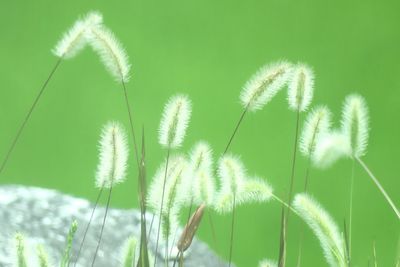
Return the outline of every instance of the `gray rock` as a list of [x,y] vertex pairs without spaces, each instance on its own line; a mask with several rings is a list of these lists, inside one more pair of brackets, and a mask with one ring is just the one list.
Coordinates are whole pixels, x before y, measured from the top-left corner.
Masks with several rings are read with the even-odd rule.
[[[29,246],[34,252],[37,244],[43,244],[54,263],[58,263],[65,246],[65,239],[71,223],[75,218],[79,226],[73,246],[73,259],[76,254],[86,225],[89,219],[93,206],[89,201],[69,196],[53,190],[30,187],[9,185],[11,186],[0,186],[0,267],[11,267],[14,252],[13,237],[17,231],[25,235]],[[132,235],[139,239],[140,233],[140,212],[136,210],[109,209],[109,214],[105,228],[101,245],[95,266],[100,267],[116,267],[121,265],[120,260],[121,250],[126,239]],[[227,265],[211,251],[205,243],[195,239],[185,258],[185,267],[198,267],[207,266],[214,267]],[[94,216],[92,225],[89,231],[77,266],[82,267],[90,266],[96,246],[105,207],[98,207]],[[156,240],[156,231],[152,231],[149,240],[149,247],[154,253]],[[163,255],[159,253],[157,266],[163,266]],[[153,215],[147,214],[147,230],[150,224]],[[165,248],[161,245],[158,250],[163,252]],[[155,219],[154,225],[158,225]]]

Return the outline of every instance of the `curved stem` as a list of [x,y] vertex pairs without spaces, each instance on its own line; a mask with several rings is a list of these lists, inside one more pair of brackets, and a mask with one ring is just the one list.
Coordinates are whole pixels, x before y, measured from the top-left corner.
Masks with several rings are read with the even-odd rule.
[[359,164],[360,164],[370,177],[373,181],[377,187],[381,192],[393,210],[397,216],[400,221],[400,213],[398,209],[395,205],[394,203],[384,189],[377,179],[370,170],[367,166],[360,158],[356,157],[355,158]]

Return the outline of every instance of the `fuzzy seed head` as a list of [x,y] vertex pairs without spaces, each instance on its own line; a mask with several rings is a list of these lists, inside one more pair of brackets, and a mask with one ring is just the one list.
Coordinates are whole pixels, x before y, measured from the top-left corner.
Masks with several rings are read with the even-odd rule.
[[193,148],[190,154],[190,162],[191,168],[193,171],[204,170],[211,170],[213,161],[212,154],[212,150],[208,143],[207,143],[203,141],[199,141]]
[[109,188],[114,185],[123,182],[126,176],[127,163],[128,157],[128,149],[126,133],[122,125],[116,122],[108,122],[103,128],[101,137],[99,150],[100,152],[99,163],[96,175],[96,187],[100,188],[104,187]]
[[315,166],[322,169],[328,168],[341,158],[345,157],[349,157],[351,150],[349,142],[345,135],[337,131],[327,133],[321,136],[317,141],[316,145],[315,150],[312,155],[312,161]]
[[118,39],[117,39],[112,31],[106,27],[102,25],[98,25],[90,28],[88,35],[89,43],[95,52],[99,55],[100,59],[107,69],[117,82],[129,82],[129,74],[131,66],[129,63],[129,59],[127,54],[124,48]]
[[266,259],[262,260],[259,264],[259,267],[276,267],[278,266],[276,262],[277,261],[273,261],[268,259]]
[[182,179],[187,175],[188,167],[188,163],[187,159],[180,155],[171,156],[169,160],[164,193],[164,200],[162,201],[162,196],[165,174],[166,162],[161,164],[155,175],[148,194],[148,207],[158,214],[160,212],[161,204],[162,202],[161,224],[161,231],[164,238],[170,237],[174,232],[178,224],[179,220],[178,216],[184,199],[188,198],[187,194],[189,193],[182,189]]
[[313,155],[317,141],[324,135],[328,132],[331,126],[331,113],[329,109],[323,105],[312,110],[308,115],[306,119],[304,127],[300,137],[300,151],[304,156],[309,157]]
[[246,180],[245,184],[238,197],[238,204],[245,203],[261,203],[266,202],[270,200],[272,196],[273,190],[271,186],[261,178],[256,177],[251,179]]
[[354,94],[346,97],[343,109],[342,128],[343,133],[349,141],[351,149],[351,153],[352,157],[360,157],[366,154],[366,152],[368,141],[368,123],[369,121],[368,110],[365,99],[362,96]]
[[213,203],[215,192],[215,184],[212,165],[213,165],[212,151],[209,145],[203,141],[199,141],[194,147],[190,154],[190,167],[191,175],[187,176],[187,190],[192,192],[191,197],[188,201],[188,203],[192,201],[192,197],[194,202],[199,205],[203,203],[210,207]]
[[297,194],[294,199],[293,204],[294,209],[298,212],[300,217],[306,222],[319,240],[327,261],[331,267],[345,267],[347,266],[344,248],[344,242],[338,229],[337,225],[328,213],[311,197],[305,193]]
[[291,79],[289,83],[288,96],[289,108],[295,111],[301,112],[306,110],[310,104],[312,100],[314,87],[314,74],[312,70],[308,65],[303,64],[299,64],[294,67]]
[[87,38],[87,32],[91,27],[95,27],[101,24],[103,19],[101,14],[98,12],[89,12],[86,16],[81,19],[78,19],[72,27],[65,33],[52,51],[54,55],[61,58],[68,59],[73,57],[79,53],[86,45],[88,41]]
[[243,107],[251,111],[256,111],[262,109],[287,83],[291,73],[292,68],[290,63],[285,61],[281,61],[273,64],[269,64],[264,66],[254,75],[251,78],[245,85],[242,90],[240,97],[241,102]]
[[188,97],[184,95],[177,95],[170,98],[167,103],[165,107],[163,112],[159,130],[159,142],[163,147],[170,148],[176,148],[181,146],[183,142],[191,115],[191,103]]
[[260,202],[266,202],[271,198],[273,190],[266,182],[259,178],[248,179],[243,163],[236,157],[228,154],[222,157],[219,162],[218,174],[221,180],[221,188],[219,193],[217,194],[214,207],[216,211],[223,214],[232,212],[234,205],[237,206],[247,203]]

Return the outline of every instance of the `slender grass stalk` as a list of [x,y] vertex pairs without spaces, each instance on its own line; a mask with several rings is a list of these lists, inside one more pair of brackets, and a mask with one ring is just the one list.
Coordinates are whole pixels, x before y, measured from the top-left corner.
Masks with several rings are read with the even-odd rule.
[[351,264],[349,250],[349,238],[346,221],[344,218],[343,229],[344,229],[343,236],[344,243],[343,245],[343,249],[345,252],[346,259],[348,266],[351,266]]
[[170,153],[170,147],[167,148],[167,153],[166,160],[164,176],[162,193],[161,198],[160,210],[159,215],[159,221],[157,230],[157,234],[156,245],[155,254],[154,267],[156,267],[157,260],[158,256],[157,255],[159,242],[161,225],[161,219],[164,203],[165,189],[167,177],[168,168]]
[[279,248],[278,265],[280,267],[284,267],[286,264],[286,228],[285,223],[286,225],[286,219],[285,217],[287,216],[285,210],[284,206],[282,206],[281,217],[281,221],[280,230],[281,228],[280,235],[280,244]]
[[239,118],[238,122],[237,122],[235,127],[232,133],[226,146],[222,155],[225,155],[228,151],[237,132],[248,110],[248,106],[249,108],[248,104],[244,109]]
[[369,176],[375,184],[376,186],[383,195],[386,200],[393,210],[397,216],[397,217],[400,221],[400,213],[398,209],[392,200],[383,187],[378,180],[364,162],[359,157],[355,157],[355,159],[361,166]]
[[146,228],[146,195],[147,193],[146,178],[145,143],[144,127],[142,127],[142,149],[140,166],[139,171],[139,184],[138,186],[139,192],[138,192],[141,211],[141,229],[140,248],[139,257],[137,267],[149,267],[148,243],[147,233]]
[[[295,172],[297,153],[297,147],[298,139],[300,124],[300,109],[298,109],[296,113],[296,121],[295,134],[293,152],[292,161],[291,172],[289,189],[288,196],[288,202],[287,213],[285,216],[285,222],[282,226],[285,228],[282,231],[281,240],[279,240],[285,244],[281,244],[280,248],[284,250],[286,250],[287,234],[287,228],[290,211],[290,207],[293,193],[293,189],[295,176]],[[278,263],[280,267],[284,267],[286,262],[286,260],[284,259],[280,259]],[[286,257],[286,252],[287,251],[283,251],[279,256]]]
[[78,225],[76,221],[73,221],[70,228],[69,232],[68,232],[66,245],[62,258],[60,266],[62,267],[66,267],[69,265],[70,259],[70,254],[74,237],[77,230]]
[[374,267],[378,267],[377,260],[376,248],[376,244],[374,240],[373,245],[373,257]]
[[350,190],[349,209],[349,237],[348,235],[349,240],[349,244],[348,253],[350,258],[351,258],[352,242],[352,232],[353,214],[353,204],[354,186],[355,168],[355,162],[353,158],[352,163],[351,171],[350,186]]
[[235,214],[236,202],[236,195],[234,192],[233,196],[233,200],[232,215],[231,227],[230,242],[229,260],[228,266],[230,267],[232,262],[233,247],[234,233]]
[[[134,127],[134,123],[132,113],[129,102],[126,86],[124,79],[121,80],[121,81],[123,88],[125,101],[129,119],[130,125],[130,129],[134,146],[134,150],[136,161],[137,166],[139,171],[139,178],[140,176],[140,172],[141,166],[139,160],[139,153],[136,138]],[[142,180],[139,180],[140,189],[141,188],[144,186],[141,183]]]
[[108,212],[111,199],[112,191],[113,187],[112,183],[109,188],[109,190],[106,207],[105,213],[104,215],[102,224],[99,237],[98,240],[95,252],[93,258],[91,266],[93,267],[95,263],[96,258],[99,250],[105,225]]
[[16,133],[14,138],[8,150],[7,151],[5,156],[0,166],[0,174],[2,173],[15,147],[26,125],[30,118],[38,103],[41,98],[54,74],[57,70],[62,62],[62,58],[60,57],[52,69],[49,75],[42,86],[34,100],[23,121]]
[[104,189],[104,184],[100,189],[100,190],[96,199],[94,207],[92,210],[88,223],[85,228],[84,234],[80,244],[78,252],[75,258],[73,266],[75,267],[76,266],[80,256],[85,240],[89,229],[94,215],[96,209],[99,201],[101,197],[102,193]]

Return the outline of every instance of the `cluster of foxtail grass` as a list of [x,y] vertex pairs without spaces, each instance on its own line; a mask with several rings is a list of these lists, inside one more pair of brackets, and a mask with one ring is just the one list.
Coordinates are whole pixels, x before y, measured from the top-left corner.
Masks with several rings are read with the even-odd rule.
[[[112,31],[103,24],[102,14],[91,12],[71,26],[52,51],[59,58],[39,92],[14,138],[0,167],[2,172],[29,119],[53,75],[62,61],[72,58],[88,45],[92,48],[113,78],[122,86],[128,116],[138,180],[138,195],[141,213],[141,238],[129,237],[125,243],[121,257],[121,266],[156,267],[160,240],[166,249],[160,253],[164,256],[166,266],[179,262],[179,266],[184,266],[184,252],[189,248],[206,211],[209,215],[211,227],[214,234],[210,211],[231,215],[229,250],[229,267],[233,259],[236,206],[254,203],[264,203],[273,198],[282,205],[279,253],[276,262],[267,259],[260,262],[259,267],[286,267],[289,214],[293,212],[309,226],[319,240],[328,265],[338,267],[349,267],[351,263],[351,236],[354,177],[354,163],[358,163],[367,173],[385,198],[400,220],[400,212],[378,180],[360,158],[366,154],[369,128],[368,110],[364,98],[358,95],[349,95],[345,101],[340,129],[331,129],[332,114],[326,106],[317,106],[308,114],[302,127],[302,114],[308,110],[312,102],[315,78],[311,67],[303,63],[294,64],[287,61],[280,61],[264,66],[246,82],[240,94],[240,99],[243,109],[224,149],[215,161],[210,145],[204,141],[198,141],[188,153],[179,150],[184,142],[192,111],[192,104],[188,96],[180,94],[170,98],[165,106],[160,122],[158,142],[165,151],[165,158],[153,178],[147,193],[144,128],[142,128],[141,151],[137,143],[132,110],[127,93],[126,85],[130,77],[130,65],[128,55]],[[295,112],[294,142],[286,201],[276,195],[266,179],[249,174],[242,160],[237,154],[229,151],[241,125],[247,113],[259,110],[271,101],[275,95],[287,87],[288,108]],[[99,250],[114,186],[124,181],[128,162],[128,138],[121,123],[111,122],[104,126],[100,142],[100,154],[95,183],[99,193],[73,262],[77,265],[89,229],[104,189],[108,189],[107,203],[91,265],[95,265],[96,257]],[[349,228],[347,233],[346,224],[342,233],[328,212],[308,193],[311,167],[326,168],[342,157],[353,159],[353,167],[350,184],[350,197]],[[302,189],[295,195],[296,158],[298,149],[308,160]],[[20,233],[16,237],[16,267],[29,267],[24,240]],[[72,240],[77,226],[73,224],[67,238],[67,245],[61,260],[61,267],[70,266]],[[41,246],[37,251],[39,266],[44,267],[54,266]],[[154,230],[157,236],[154,257],[148,250],[148,234]],[[185,207],[189,207],[185,225],[178,237],[180,217]],[[146,230],[146,215],[148,207],[153,213],[150,229]],[[301,229],[297,266],[301,266],[301,253],[303,229]],[[158,224],[152,229],[156,217]]]

